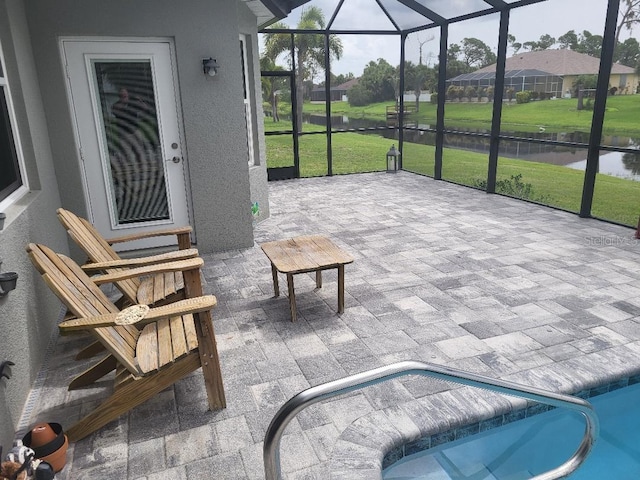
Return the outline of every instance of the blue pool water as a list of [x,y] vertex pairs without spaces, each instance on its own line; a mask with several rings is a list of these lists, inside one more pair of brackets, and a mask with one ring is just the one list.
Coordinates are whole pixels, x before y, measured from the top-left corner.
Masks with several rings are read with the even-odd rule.
[[[384,470],[383,475],[384,480],[521,480],[542,473],[559,465],[569,458],[578,446],[584,431],[584,421],[581,415],[562,409],[556,409],[408,456]],[[588,399],[596,409],[600,422],[600,435],[590,455],[582,466],[570,476],[571,480],[640,480],[640,383]]]

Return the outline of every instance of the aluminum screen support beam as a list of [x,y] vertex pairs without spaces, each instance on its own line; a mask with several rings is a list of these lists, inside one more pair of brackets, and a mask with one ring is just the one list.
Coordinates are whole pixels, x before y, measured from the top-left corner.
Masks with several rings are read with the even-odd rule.
[[397,116],[396,115],[398,134],[398,145],[401,154],[399,158],[399,169],[403,169],[403,158],[402,154],[404,147],[404,111],[405,113],[404,104],[405,78],[405,50],[407,35],[402,32],[400,40],[400,57],[399,80],[399,110]]
[[294,178],[300,178],[299,151],[299,135],[302,127],[301,126],[302,119],[297,116],[297,104],[298,100],[297,95],[297,82],[302,80],[298,80],[295,52],[295,41],[294,34],[291,32],[290,37],[291,65],[291,71],[293,72],[291,97],[292,111],[294,162]]
[[484,0],[486,4],[487,3],[489,4],[493,7],[497,9],[502,9],[508,6],[507,5],[503,0]]
[[333,176],[332,136],[331,133],[332,129],[331,112],[331,79],[330,56],[330,35],[328,31],[325,30],[324,37],[325,86],[325,94],[326,132],[327,164],[327,172],[328,176]]
[[434,166],[434,180],[442,180],[443,147],[444,149],[444,121],[446,94],[446,76],[448,49],[448,24],[443,24],[440,28],[440,40],[439,59],[438,76],[436,130],[436,138]]
[[487,185],[486,189],[487,193],[495,193],[499,151],[501,120],[504,86],[505,69],[507,48],[510,9],[501,10],[500,17],[497,59],[495,76],[493,109],[491,131],[490,147],[487,177]]
[[609,81],[611,73],[616,40],[615,37],[620,0],[609,0],[607,9],[603,39],[593,112],[582,195],[579,217],[591,217],[591,211],[595,186],[595,179],[598,171],[600,144],[602,135]]
[[397,0],[402,4],[436,23],[442,25],[446,23],[446,19],[414,0]]

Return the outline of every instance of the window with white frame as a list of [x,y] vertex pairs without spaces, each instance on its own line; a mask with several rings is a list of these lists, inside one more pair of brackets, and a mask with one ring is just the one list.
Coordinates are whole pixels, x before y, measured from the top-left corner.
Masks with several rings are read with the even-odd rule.
[[247,43],[249,36],[240,33],[240,48],[243,79],[244,103],[245,116],[247,131],[247,145],[249,157],[248,163],[251,167],[255,164],[253,134],[253,125],[250,88],[249,79],[249,75],[247,53]]
[[15,118],[6,74],[4,58],[0,49],[0,212],[27,191],[26,181]]

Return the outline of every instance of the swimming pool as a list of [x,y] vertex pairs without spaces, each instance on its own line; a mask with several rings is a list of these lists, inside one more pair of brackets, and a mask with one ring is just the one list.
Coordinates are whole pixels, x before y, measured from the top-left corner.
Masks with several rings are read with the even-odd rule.
[[[406,457],[383,470],[383,480],[459,480],[464,479],[485,480],[513,480],[526,479],[556,467],[569,458],[578,446],[584,431],[584,421],[579,414],[562,409],[556,409],[459,440],[441,445]],[[570,478],[574,480],[638,480],[640,476],[640,383],[590,398],[600,419],[600,435],[591,454],[584,463]]]

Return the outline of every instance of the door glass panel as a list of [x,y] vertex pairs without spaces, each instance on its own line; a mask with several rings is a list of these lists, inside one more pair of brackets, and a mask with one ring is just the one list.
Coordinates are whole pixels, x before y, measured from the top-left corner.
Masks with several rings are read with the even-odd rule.
[[93,61],[97,100],[100,110],[103,141],[103,169],[108,180],[107,190],[110,194],[111,211],[116,225],[170,219],[162,148],[160,140],[151,60],[120,61]]

